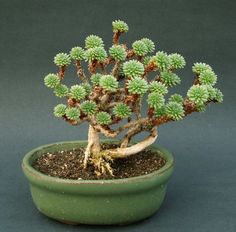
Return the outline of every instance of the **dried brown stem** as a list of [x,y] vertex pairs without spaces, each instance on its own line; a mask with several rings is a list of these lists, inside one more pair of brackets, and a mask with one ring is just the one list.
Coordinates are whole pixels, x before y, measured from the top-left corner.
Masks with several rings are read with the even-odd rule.
[[156,65],[154,62],[152,62],[148,63],[145,67],[145,68],[143,76],[145,76],[149,73],[155,70],[157,66]]
[[59,69],[58,75],[60,79],[61,80],[65,79],[64,78],[66,67],[67,66],[60,66]]
[[116,61],[114,66],[111,72],[111,76],[112,75],[118,79],[118,74],[120,63],[121,62]]
[[80,61],[78,59],[75,64],[77,69],[77,73],[78,77],[80,77],[83,82],[88,83],[88,80],[84,72]]
[[117,31],[119,32],[115,32],[113,35],[113,44],[119,44],[119,40],[121,33],[122,32]]
[[184,105],[185,116],[187,116],[187,115],[192,113],[193,112],[197,111],[196,105],[188,99],[186,98],[184,101],[183,105]]
[[129,49],[131,50],[128,50],[127,54],[127,58],[133,58],[131,57],[135,56],[134,50],[133,49]]
[[91,74],[97,73],[96,72],[97,64],[98,64],[97,60],[92,60],[94,61],[90,62],[89,61],[88,68]]
[[134,102],[133,106],[133,110],[138,120],[139,119],[141,118],[141,99],[139,96],[138,99]]

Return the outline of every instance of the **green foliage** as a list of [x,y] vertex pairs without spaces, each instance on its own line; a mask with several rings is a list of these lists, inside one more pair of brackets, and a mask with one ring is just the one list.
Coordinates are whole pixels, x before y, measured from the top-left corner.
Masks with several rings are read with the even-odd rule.
[[141,56],[143,56],[147,54],[148,53],[148,49],[146,45],[143,41],[139,40],[135,41],[132,45],[132,47],[136,55]]
[[158,93],[162,95],[164,95],[168,93],[168,90],[166,86],[162,83],[157,81],[154,81],[150,83],[149,88],[150,92],[154,92]]
[[198,112],[204,112],[206,109],[206,105],[204,104],[197,104],[196,107]]
[[214,88],[214,87],[210,85],[206,85],[206,87],[208,94],[208,99],[211,100],[215,100],[216,94],[216,90],[215,92],[216,88]]
[[70,55],[69,55],[65,53],[58,53],[54,58],[54,63],[58,66],[60,67],[67,66],[71,63],[71,60]]
[[110,114],[109,114],[106,112],[102,112],[104,111],[97,113],[96,118],[97,123],[102,125],[106,125],[111,123],[112,122]]
[[95,102],[93,101],[85,101],[81,104],[81,108],[82,112],[88,115],[92,115],[96,112],[97,108],[97,106]]
[[64,97],[68,96],[69,92],[69,90],[67,86],[62,84],[59,85],[54,89],[54,93],[56,96],[61,98]]
[[147,101],[149,106],[152,108],[156,109],[162,107],[164,104],[165,100],[163,96],[163,95],[160,94],[156,92],[153,92],[149,94],[148,97]]
[[125,76],[130,77],[136,77],[140,76],[144,74],[144,67],[142,63],[138,61],[134,60],[129,60],[131,61],[126,61],[123,65],[123,71],[125,75]]
[[164,105],[155,109],[154,110],[154,116],[157,118],[164,116],[166,116],[166,106]]
[[215,92],[216,90],[215,96],[215,100],[220,103],[224,102],[223,101],[223,96],[222,92],[218,89],[216,87]]
[[86,95],[86,91],[83,86],[79,85],[75,85],[71,86],[70,92],[70,96],[74,99],[76,100],[80,100],[84,99]]
[[145,56],[143,60],[143,63],[145,66],[149,64],[148,63],[152,60],[152,57],[150,56]]
[[71,108],[67,108],[65,112],[66,113],[66,117],[71,120],[78,120],[80,116],[80,112],[78,108],[74,107],[69,107]]
[[202,85],[195,85],[193,86],[188,90],[187,95],[189,99],[197,105],[201,105],[205,103],[206,102],[207,102],[209,96],[208,94],[207,87]]
[[129,93],[134,94],[139,94],[141,95],[147,92],[148,88],[148,84],[146,80],[145,80],[140,77],[135,77],[129,80],[128,81],[127,85]]
[[58,105],[54,107],[54,115],[57,117],[61,117],[65,115],[66,113],[67,106],[63,104],[58,104]]
[[144,38],[140,40],[146,45],[148,53],[149,52],[150,53],[154,51],[155,49],[155,45],[153,41],[147,38]]
[[181,104],[183,103],[183,97],[179,94],[174,94],[170,96],[169,101],[170,102],[175,102]]
[[196,62],[196,64],[195,62],[192,68],[192,71],[197,74],[199,74],[203,72],[204,71],[208,70],[212,70],[211,66],[205,63],[200,62]]
[[93,47],[95,48],[91,48],[87,50],[86,49],[85,56],[85,60],[91,62],[95,60],[99,61],[100,62],[104,62],[107,57],[107,53],[103,47]]
[[176,102],[169,102],[166,106],[166,111],[167,117],[168,115],[171,119],[175,120],[179,120],[183,118],[184,116],[184,112],[183,105]]
[[60,84],[60,79],[58,75],[50,73],[50,74],[47,75],[44,79],[44,84],[49,88],[54,88]]
[[86,93],[86,96],[90,94],[92,89],[91,85],[88,83],[82,83],[81,85],[84,89]]
[[167,86],[170,87],[174,86],[178,84],[180,84],[181,80],[180,79],[176,74],[169,71],[164,71],[162,72],[161,73],[160,78],[163,83]]
[[123,47],[119,45],[114,45],[109,49],[109,53],[111,57],[118,61],[124,61],[126,59],[127,53],[124,47]]
[[108,91],[115,91],[118,87],[118,82],[114,76],[110,75],[105,75],[101,76],[99,84],[101,87]]
[[[217,83],[217,76],[209,64],[198,62],[193,64],[192,70],[195,74],[194,84],[187,92],[187,97],[183,98],[180,94],[171,94],[166,104],[164,98],[168,93],[168,88],[178,84],[182,81],[174,72],[185,67],[186,62],[183,56],[177,53],[168,54],[163,51],[159,51],[150,56],[149,54],[155,51],[155,45],[153,41],[147,38],[143,38],[132,43],[132,49],[128,48],[125,43],[119,44],[119,36],[130,29],[124,21],[118,20],[114,20],[112,24],[114,34],[113,37],[113,44],[109,49],[109,58],[102,38],[95,35],[86,36],[84,48],[77,46],[72,48],[69,53],[58,53],[54,58],[54,62],[59,68],[59,74],[50,73],[44,77],[44,83],[48,88],[52,89],[57,97],[67,97],[67,104],[59,104],[54,107],[54,116],[77,121],[83,118],[90,123],[103,125],[105,130],[106,125],[112,125],[120,120],[124,118],[129,118],[128,122],[134,118],[131,117],[136,108],[135,101],[141,101],[143,96],[147,97],[148,108],[147,117],[147,126],[145,120],[145,126],[152,128],[157,124],[161,124],[173,120],[179,120],[189,113],[188,103],[192,104],[193,110],[201,112],[205,110],[208,103],[213,102],[223,102],[223,95],[221,91],[213,86]],[[62,84],[65,70],[72,61],[75,63],[78,77],[80,77],[81,84],[74,85],[69,88],[66,85]],[[81,60],[87,61],[89,74],[84,70],[85,66]],[[160,119],[154,121],[153,116]],[[123,94],[128,96],[118,96]],[[72,120],[68,122],[74,124]],[[157,71],[157,74],[151,73]]]
[[215,85],[217,81],[217,77],[215,73],[212,70],[208,69],[203,71],[199,74],[199,80],[201,84],[206,85]]
[[123,21],[119,20],[116,20],[112,22],[113,32],[118,32],[123,33],[128,31],[129,29],[128,25]]
[[130,116],[131,115],[131,111],[130,107],[123,103],[119,103],[114,107],[113,111],[116,116],[122,118],[126,118]]
[[223,95],[221,91],[220,90],[209,85],[206,86],[208,93],[209,96],[208,97],[209,100],[216,101],[220,103],[223,101]]
[[168,54],[162,51],[159,52],[157,52],[155,56],[153,56],[152,60],[154,61],[159,69],[159,70],[163,71],[169,69],[170,67],[170,60],[168,55],[166,55]]
[[170,54],[169,57],[170,61],[170,65],[172,69],[181,69],[185,67],[186,63],[186,62],[183,56],[179,54],[175,53],[174,54]]
[[70,55],[72,59],[77,60],[83,60],[85,57],[85,52],[83,48],[79,47],[73,47],[70,52]]
[[92,35],[90,35],[86,37],[85,42],[85,48],[88,49],[94,48],[97,47],[104,47],[104,44],[102,38],[98,37],[100,36]]
[[99,73],[95,73],[97,74],[93,74],[91,77],[91,81],[93,84],[94,85],[99,85],[101,76],[103,75]]

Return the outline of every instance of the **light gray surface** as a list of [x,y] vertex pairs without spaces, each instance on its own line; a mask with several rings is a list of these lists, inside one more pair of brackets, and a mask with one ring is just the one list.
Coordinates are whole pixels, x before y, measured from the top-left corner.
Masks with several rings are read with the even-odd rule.
[[[236,20],[235,13],[236,1],[195,1],[181,0],[171,1],[152,0],[146,1],[116,0],[104,1],[73,0],[65,1],[58,0],[44,1],[6,1],[0,0],[0,129],[0,176],[1,180],[0,195],[0,232],[20,232],[31,231],[35,232],[56,231],[121,231],[200,232],[223,231],[232,232],[236,231],[235,217],[236,213],[236,170],[235,137],[236,113],[235,106],[236,74],[235,67],[236,53]],[[195,114],[178,123],[171,123],[160,128],[157,144],[167,148],[174,153],[176,163],[174,175],[170,182],[166,199],[160,211],[152,218],[137,224],[121,227],[96,227],[84,226],[74,227],[62,225],[43,216],[36,210],[31,200],[27,181],[23,176],[20,166],[21,159],[27,151],[37,146],[48,143],[65,140],[86,139],[86,125],[79,128],[70,127],[62,121],[55,119],[52,115],[52,108],[60,101],[53,96],[52,92],[43,86],[43,76],[56,70],[51,58],[60,51],[67,51],[73,46],[82,44],[86,35],[93,33],[102,36],[108,45],[111,40],[111,21],[118,18],[126,20],[130,27],[130,32],[123,37],[128,40],[128,45],[133,40],[146,36],[156,41],[158,49],[170,52],[180,52],[186,57],[187,67],[182,73],[182,87],[175,90],[185,92],[193,79],[191,68],[192,63],[198,61],[205,61],[212,65],[219,77],[219,85],[225,96],[223,104],[211,105],[205,114]]]

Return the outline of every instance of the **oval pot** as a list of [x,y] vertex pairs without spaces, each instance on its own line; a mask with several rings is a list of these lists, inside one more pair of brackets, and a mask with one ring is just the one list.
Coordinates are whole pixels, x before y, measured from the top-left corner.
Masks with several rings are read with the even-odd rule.
[[[22,167],[25,175],[29,181],[30,185],[31,193],[33,200],[38,210],[49,217],[68,224],[101,224],[105,225],[114,224],[127,224],[147,218],[156,212],[162,204],[166,191],[167,183],[173,171],[173,157],[167,150],[157,147],[151,147],[149,148],[160,152],[166,161],[166,164],[160,169],[149,174],[131,178],[104,180],[73,180],[51,177],[41,173],[32,167],[32,163],[42,154],[48,152],[52,152],[60,150],[67,150],[86,146],[86,141],[72,141],[70,142],[63,142],[46,145],[36,148],[25,155],[22,163]],[[107,140],[105,142],[115,143],[115,141]]]

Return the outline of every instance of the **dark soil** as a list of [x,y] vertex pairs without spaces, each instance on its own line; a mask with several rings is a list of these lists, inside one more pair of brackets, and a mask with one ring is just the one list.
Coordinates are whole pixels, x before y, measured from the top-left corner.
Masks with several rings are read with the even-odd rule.
[[[113,169],[114,176],[106,175],[101,176],[97,177],[91,164],[85,171],[83,168],[84,148],[80,148],[66,151],[60,151],[53,153],[46,153],[42,155],[34,162],[32,166],[37,170],[45,174],[50,176],[68,179],[83,179],[87,180],[98,179],[116,179],[132,177],[148,174],[154,171],[159,169],[164,166],[166,162],[159,153],[147,149],[135,155],[132,155],[126,158],[119,159],[115,159],[111,165]],[[103,148],[108,148],[108,144],[102,144]],[[109,145],[109,148],[115,147],[115,145]]]

